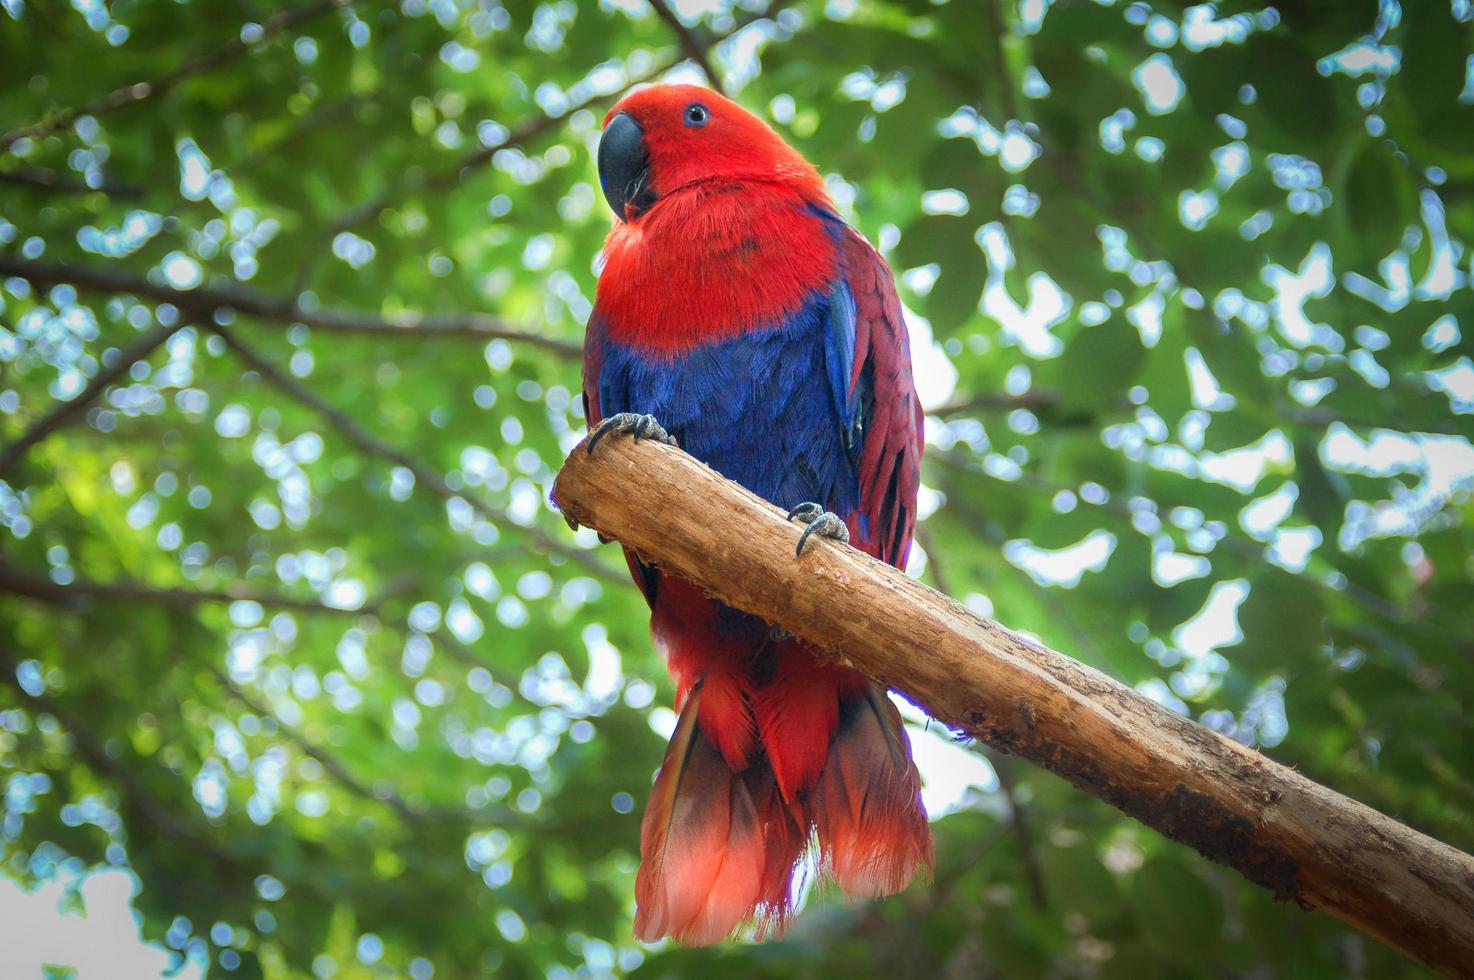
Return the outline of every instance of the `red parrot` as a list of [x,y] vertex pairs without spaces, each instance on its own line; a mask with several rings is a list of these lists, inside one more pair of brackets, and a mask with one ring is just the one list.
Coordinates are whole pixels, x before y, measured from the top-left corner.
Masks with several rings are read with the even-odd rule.
[[[898,567],[907,557],[915,522],[923,415],[913,385],[906,329],[889,267],[870,244],[838,216],[818,171],[759,118],[711,89],[662,84],[629,95],[607,114],[597,154],[601,187],[615,214],[586,336],[583,397],[592,450],[612,430],[669,441],[808,524],[799,553],[812,534],[838,538]],[[811,647],[762,621],[711,598],[690,581],[663,574],[626,552],[633,576],[650,604],[653,641],[668,663],[680,716],[643,817],[635,935],[648,942],[667,935],[687,944],[710,944],[755,921],[759,936],[780,930],[792,908],[794,871],[810,841],[816,839],[820,871],[852,896],[881,896],[903,889],[934,853],[908,737],[885,689],[859,672],[821,662]]]

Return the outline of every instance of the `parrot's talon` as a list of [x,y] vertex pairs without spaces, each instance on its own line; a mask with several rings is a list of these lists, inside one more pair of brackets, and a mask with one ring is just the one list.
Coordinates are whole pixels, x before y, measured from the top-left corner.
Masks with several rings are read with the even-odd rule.
[[850,543],[850,532],[844,521],[835,514],[824,510],[818,503],[804,502],[793,508],[787,518],[807,525],[796,546],[795,554],[800,558],[810,537],[816,535],[830,539],[846,545]]
[[578,531],[581,526],[577,520],[565,512],[562,516],[570,529],[573,531]]
[[606,535],[601,532],[596,532],[597,538],[600,544],[607,544],[615,540],[613,537]]
[[678,444],[653,415],[626,412],[616,414],[604,420],[594,429],[586,448],[591,455],[597,444],[610,432],[623,432],[631,434],[634,440],[651,439],[674,447]]
[[797,505],[788,512],[786,519],[790,521],[797,520],[801,523],[808,524],[824,512],[822,507],[818,504],[813,502],[804,502]]

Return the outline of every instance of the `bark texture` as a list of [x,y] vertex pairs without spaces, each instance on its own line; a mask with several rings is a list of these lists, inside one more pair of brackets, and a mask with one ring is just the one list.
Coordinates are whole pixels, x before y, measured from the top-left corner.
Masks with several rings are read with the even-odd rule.
[[786,522],[779,510],[675,448],[620,436],[604,439],[592,455],[580,443],[555,481],[554,500],[568,518],[618,540],[654,564],[700,584],[712,595],[791,631],[895,689],[949,726],[1052,771],[1125,813],[1303,907],[1323,909],[1445,976],[1474,977],[1474,859],[1152,702],[1102,673],[1025,638],[855,549],[813,539],[800,559],[793,552],[802,528]]

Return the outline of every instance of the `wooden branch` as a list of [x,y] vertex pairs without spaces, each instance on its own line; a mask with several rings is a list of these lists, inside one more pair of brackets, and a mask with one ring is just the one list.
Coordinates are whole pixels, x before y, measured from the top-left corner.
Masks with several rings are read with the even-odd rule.
[[133,343],[124,348],[112,365],[101,368],[81,392],[72,399],[59,403],[48,413],[37,420],[16,440],[0,449],[0,475],[7,474],[23,457],[29,449],[71,422],[111,384],[129,371],[133,364],[145,358],[187,324],[182,317],[169,327],[161,324],[138,336]]
[[593,454],[576,447],[557,478],[553,496],[568,518],[622,541],[648,561],[698,583],[714,596],[787,629],[910,698],[939,720],[998,749],[1036,763],[1154,829],[1237,871],[1281,898],[1328,912],[1447,976],[1474,977],[1474,859],[1173,712],[1088,666],[1036,644],[861,552],[825,541],[793,557],[800,530],[773,507],[685,454],[660,444],[610,437]]
[[69,125],[83,115],[95,116],[161,95],[183,80],[226,64],[248,51],[253,44],[258,44],[283,31],[332,10],[350,5],[356,0],[317,0],[297,8],[279,12],[263,21],[257,36],[250,41],[245,40],[238,28],[233,37],[220,47],[192,59],[156,79],[123,86],[80,106],[65,108],[32,125],[17,128],[0,135],[0,153],[6,152],[17,141],[43,136]]
[[438,315],[408,312],[387,318],[362,311],[304,308],[294,298],[266,293],[235,282],[184,290],[157,283],[143,276],[98,266],[38,262],[9,255],[0,255],[0,276],[18,276],[39,288],[64,283],[99,293],[129,295],[172,304],[204,321],[214,322],[218,311],[232,311],[256,318],[303,324],[321,332],[421,339],[428,336],[465,338],[482,342],[499,339],[536,346],[570,360],[581,356],[581,345],[519,326],[493,315],[476,313]]

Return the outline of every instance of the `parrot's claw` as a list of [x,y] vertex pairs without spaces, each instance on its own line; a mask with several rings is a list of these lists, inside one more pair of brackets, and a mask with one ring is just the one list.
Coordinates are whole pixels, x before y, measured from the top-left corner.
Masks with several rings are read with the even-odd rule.
[[676,440],[670,435],[653,415],[624,412],[613,415],[601,422],[594,431],[587,444],[587,452],[592,453],[599,441],[612,432],[621,432],[630,433],[636,442],[642,439],[652,439],[673,446],[677,445]]
[[797,543],[795,554],[801,556],[810,537],[816,534],[847,545],[850,540],[850,533],[844,521],[835,514],[824,510],[818,503],[806,502],[795,506],[787,515],[787,519],[808,525]]
[[[571,516],[565,513],[564,516],[565,521],[571,530],[576,531],[580,530],[582,526],[578,521]],[[600,544],[606,544],[610,542],[614,539],[600,532],[596,532],[597,538]]]

